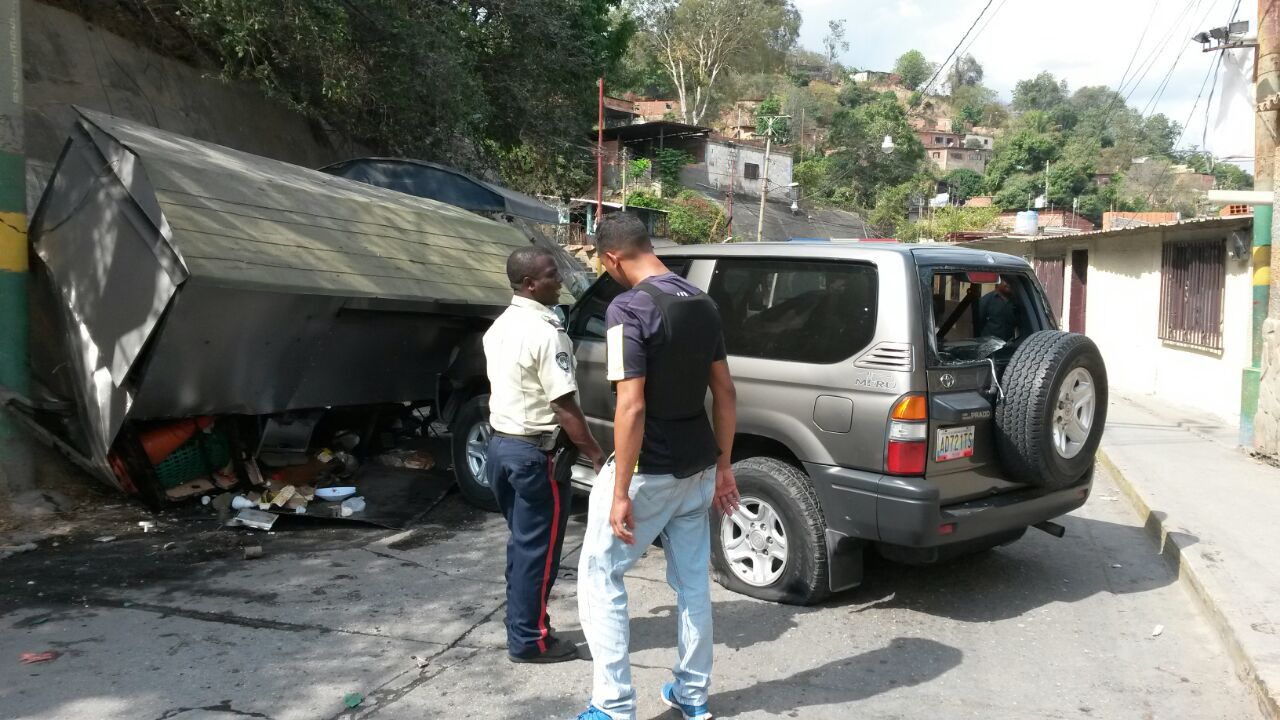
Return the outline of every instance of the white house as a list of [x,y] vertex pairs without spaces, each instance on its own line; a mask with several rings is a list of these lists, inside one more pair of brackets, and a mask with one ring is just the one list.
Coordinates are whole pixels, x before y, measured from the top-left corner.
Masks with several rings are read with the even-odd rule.
[[1085,333],[1098,345],[1106,361],[1110,387],[1123,394],[1157,396],[1163,401],[1204,411],[1234,422],[1241,421],[1243,371],[1251,365],[1252,331],[1252,285],[1249,260],[1252,216],[1200,219],[1055,237],[994,237],[968,243],[968,247],[984,248],[1026,257],[1032,262],[1063,329]]

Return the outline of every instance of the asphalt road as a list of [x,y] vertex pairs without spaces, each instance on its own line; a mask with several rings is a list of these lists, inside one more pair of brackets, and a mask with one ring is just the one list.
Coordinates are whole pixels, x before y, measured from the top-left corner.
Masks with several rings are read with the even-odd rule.
[[[452,494],[408,533],[307,525],[268,534],[217,529],[207,521],[167,521],[159,534],[122,535],[113,542],[67,541],[0,561],[0,716],[7,718],[89,718],[141,720],[256,718],[572,718],[587,705],[590,665],[515,666],[506,661],[502,625],[504,528],[499,518],[471,510]],[[1246,719],[1260,717],[1214,634],[1108,477],[1100,476],[1089,505],[1062,521],[1069,534],[1062,540],[1034,531],[1012,546],[931,568],[870,562],[865,584],[814,609],[761,603],[715,588],[716,664],[712,710],[724,718],[1113,718]],[[660,550],[641,562],[629,583],[633,617],[632,646],[642,719],[673,718],[656,698],[674,654],[673,595],[666,585]],[[553,622],[572,638],[577,630],[573,575],[582,515],[572,521],[565,566],[552,609]],[[62,652],[48,664],[20,665],[21,652]],[[246,561],[238,548],[261,543],[266,557]],[[348,692],[364,696],[354,710],[342,703]]]

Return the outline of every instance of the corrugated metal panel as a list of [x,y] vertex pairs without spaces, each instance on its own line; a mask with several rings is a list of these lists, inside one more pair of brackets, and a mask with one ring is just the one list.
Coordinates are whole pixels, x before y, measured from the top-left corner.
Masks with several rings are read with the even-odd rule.
[[99,113],[81,111],[87,121],[136,155],[170,228],[168,240],[194,275],[238,286],[291,291],[474,304],[506,305],[511,291],[502,270],[508,253],[530,241],[515,229],[446,204],[391,191],[180,136]]
[[1159,328],[1159,337],[1163,340],[1220,351],[1223,347],[1222,328],[1222,314],[1225,283],[1225,244],[1223,240],[1179,241],[1167,242],[1163,244]]

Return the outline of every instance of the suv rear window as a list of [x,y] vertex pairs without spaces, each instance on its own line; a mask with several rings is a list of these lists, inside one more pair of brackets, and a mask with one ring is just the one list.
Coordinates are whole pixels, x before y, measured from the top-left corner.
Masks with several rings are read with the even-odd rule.
[[869,265],[845,262],[762,259],[720,259],[717,263],[709,294],[720,307],[727,352],[732,355],[821,364],[834,363],[848,358],[869,344],[876,330],[877,275],[875,268]]
[[1001,275],[988,271],[934,271],[931,281],[934,332],[938,359],[944,363],[962,363],[1009,355],[1019,342],[1036,329],[1032,321],[1034,306],[1026,277],[1014,274]]

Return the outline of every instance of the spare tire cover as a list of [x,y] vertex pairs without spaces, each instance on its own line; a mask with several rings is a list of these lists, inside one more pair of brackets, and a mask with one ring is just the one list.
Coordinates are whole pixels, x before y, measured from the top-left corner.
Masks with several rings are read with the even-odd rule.
[[1104,427],[1108,404],[1108,389],[1105,365],[1096,346],[1087,336],[1053,330],[1034,333],[1023,342],[1011,358],[1002,378],[1004,394],[996,409],[996,441],[1001,461],[1009,480],[1038,487],[1060,488],[1076,484],[1092,467]]

